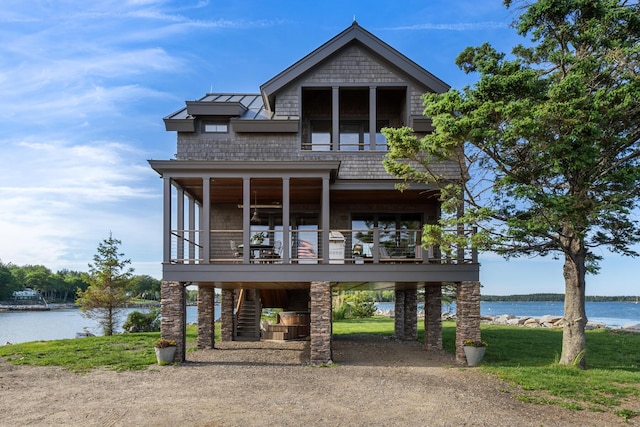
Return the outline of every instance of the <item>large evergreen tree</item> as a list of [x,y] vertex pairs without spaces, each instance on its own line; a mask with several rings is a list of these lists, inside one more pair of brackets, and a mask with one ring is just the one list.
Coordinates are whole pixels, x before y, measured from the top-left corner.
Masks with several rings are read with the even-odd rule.
[[[530,36],[530,44],[516,46],[509,57],[486,44],[464,50],[455,61],[465,71],[479,73],[476,85],[438,95],[424,95],[425,115],[432,118],[435,131],[419,141],[409,129],[385,130],[391,149],[385,164],[389,172],[408,181],[433,182],[440,184],[444,212],[448,212],[438,226],[425,228],[426,240],[444,245],[463,244],[460,233],[445,233],[446,228],[463,223],[480,226],[480,231],[474,238],[474,245],[508,256],[554,254],[564,258],[565,299],[563,344],[560,363],[585,366],[585,277],[587,272],[597,272],[599,257],[593,248],[602,247],[626,255],[636,255],[632,246],[640,240],[640,229],[633,213],[640,195],[640,8],[636,2],[609,0],[540,0],[536,2],[518,2],[522,13],[513,23],[521,36]],[[457,180],[445,181],[439,174],[443,159],[456,161],[460,175]],[[506,0],[505,5],[512,8],[514,2]],[[464,215],[459,200],[464,200]]]
[[126,266],[131,263],[129,259],[123,259],[124,254],[119,252],[121,241],[113,238],[110,232],[109,238],[100,243],[94,256],[94,263],[89,265],[89,272],[85,275],[84,279],[89,285],[86,290],[78,289],[76,302],[87,317],[97,320],[103,329],[104,335],[112,335],[116,329],[122,309],[130,299],[127,292],[130,280],[133,274],[133,269]]

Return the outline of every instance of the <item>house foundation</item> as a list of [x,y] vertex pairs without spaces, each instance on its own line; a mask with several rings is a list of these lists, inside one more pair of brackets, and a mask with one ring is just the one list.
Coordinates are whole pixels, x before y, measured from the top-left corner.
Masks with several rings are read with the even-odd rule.
[[211,287],[204,287],[198,286],[198,303],[197,307],[198,311],[198,326],[197,347],[200,349],[210,349],[214,348],[215,342],[215,288]]
[[425,349],[430,351],[443,349],[442,342],[442,291],[441,284],[437,286],[425,286],[425,315],[424,319],[425,335],[424,343]]
[[221,326],[221,341],[226,342],[233,341],[234,325],[234,307],[235,299],[234,295],[235,293],[233,289],[222,289],[221,294],[221,316],[220,320]]
[[331,289],[330,282],[322,281],[318,281],[310,283],[310,320],[310,363],[316,365],[332,362],[332,318]]
[[174,340],[176,343],[176,350],[174,358],[174,362],[181,362],[185,360],[186,338],[186,295],[184,283],[172,281],[163,281],[161,285],[161,336],[163,339]]
[[395,309],[394,332],[395,338],[401,340],[417,340],[417,290],[413,289],[409,289],[407,290],[395,290]]
[[463,342],[468,339],[477,340],[481,340],[480,321],[480,281],[465,281],[457,284],[456,315],[456,362],[463,364],[466,363]]

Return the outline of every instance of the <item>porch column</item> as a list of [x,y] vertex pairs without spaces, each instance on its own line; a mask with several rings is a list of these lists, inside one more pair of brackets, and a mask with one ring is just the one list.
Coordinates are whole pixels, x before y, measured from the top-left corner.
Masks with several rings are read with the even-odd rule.
[[405,290],[395,290],[394,322],[394,337],[397,339],[402,340],[404,339],[405,325]]
[[211,238],[211,211],[210,188],[211,179],[208,176],[203,178],[202,214],[201,221],[201,228],[202,234],[201,239],[203,264],[209,264],[211,256],[210,255],[211,248],[210,244]]
[[195,220],[195,213],[196,205],[195,200],[191,195],[188,198],[189,206],[188,204],[189,209],[188,226],[189,230],[188,235],[189,242],[187,247],[189,248],[188,253],[189,262],[192,263],[194,262],[196,256],[196,252],[195,247],[196,238],[195,227],[196,229]]
[[185,263],[184,257],[185,236],[184,227],[185,221],[185,191],[181,188],[177,188],[177,239],[178,243],[177,250],[177,258],[179,263]]
[[331,143],[331,149],[336,151],[340,149],[340,131],[339,127],[340,117],[339,104],[340,106],[339,95],[339,87],[335,85],[332,89],[332,120]]
[[221,326],[221,341],[233,341],[233,325],[234,317],[233,313],[234,309],[234,290],[230,289],[222,289],[221,294],[221,316],[220,320]]
[[456,315],[456,361],[462,364],[466,363],[466,358],[464,353],[463,344],[464,340],[468,339],[477,340],[481,340],[480,321],[480,282],[476,281],[465,281],[457,284]]
[[166,339],[175,340],[177,349],[174,358],[174,362],[183,362],[185,359],[186,337],[186,295],[184,283],[180,282],[163,281],[161,285],[161,338]]
[[283,185],[283,198],[282,221],[282,231],[283,239],[282,252],[281,257],[284,264],[291,264],[291,255],[290,218],[290,177],[283,177],[282,183]]
[[425,334],[424,345],[426,350],[430,351],[435,350],[442,350],[442,293],[441,283],[436,286],[425,286],[425,316],[424,320]]
[[171,255],[171,224],[172,220],[171,215],[172,210],[171,199],[171,189],[172,187],[171,178],[165,177],[163,179],[163,263],[167,264],[170,263]]
[[376,150],[376,144],[377,122],[377,86],[370,86],[369,89],[369,150],[372,151]]
[[310,282],[310,360],[311,364],[316,365],[327,363],[332,363],[332,329],[331,306],[331,289],[330,282],[326,281]]
[[322,242],[321,251],[323,264],[330,264],[330,243],[329,239],[330,225],[330,181],[328,176],[322,177],[322,189],[321,212],[321,217],[320,217],[322,232]]
[[197,347],[200,349],[210,349],[214,348],[215,342],[215,287],[205,287],[198,285],[198,299],[197,303],[198,319],[198,326]]

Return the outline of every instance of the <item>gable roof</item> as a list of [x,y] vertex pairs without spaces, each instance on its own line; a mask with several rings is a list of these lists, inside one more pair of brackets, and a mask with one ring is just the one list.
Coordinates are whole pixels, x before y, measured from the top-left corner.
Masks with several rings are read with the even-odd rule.
[[449,90],[450,86],[395,49],[360,26],[357,22],[353,21],[351,26],[274,77],[260,87],[265,107],[272,111],[276,93],[291,82],[309,71],[344,47],[356,41],[380,56],[403,72],[437,93],[443,93]]

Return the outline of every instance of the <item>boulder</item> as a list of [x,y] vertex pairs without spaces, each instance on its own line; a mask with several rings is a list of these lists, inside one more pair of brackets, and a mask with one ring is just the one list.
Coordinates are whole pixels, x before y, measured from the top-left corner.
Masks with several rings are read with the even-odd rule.
[[640,331],[640,323],[630,323],[623,326],[623,329],[628,330],[636,331]]
[[537,319],[533,318],[528,318],[523,324],[524,326],[529,327],[540,327],[540,324]]

